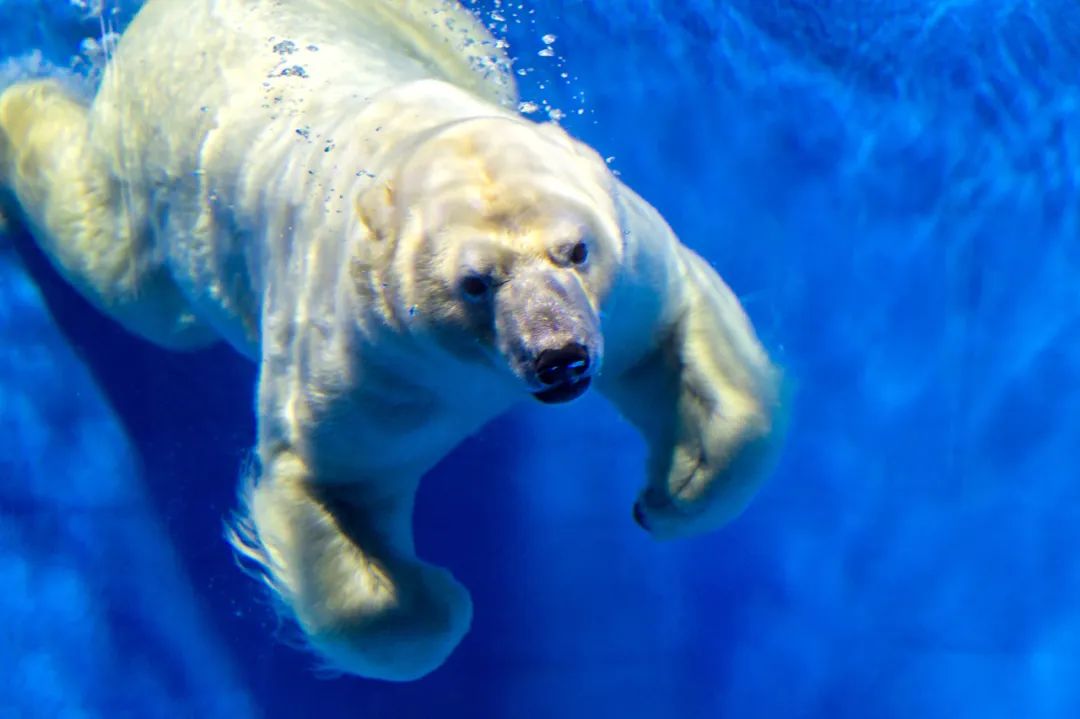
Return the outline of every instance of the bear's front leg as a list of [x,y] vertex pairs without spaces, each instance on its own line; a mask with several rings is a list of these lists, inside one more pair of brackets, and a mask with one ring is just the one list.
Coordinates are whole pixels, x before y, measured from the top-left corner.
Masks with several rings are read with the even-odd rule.
[[440,666],[468,630],[473,610],[468,592],[447,571],[418,561],[413,550],[412,514],[416,480],[374,492],[371,484],[330,483],[313,477],[302,459],[291,451],[279,451],[263,459],[262,474],[247,487],[245,512],[230,529],[230,540],[241,556],[258,564],[267,583],[293,615],[314,649],[335,669],[371,678],[400,681],[416,679]]
[[658,539],[701,533],[722,525],[742,511],[764,477],[782,434],[779,400],[779,374],[771,364],[736,297],[711,267],[679,243],[660,220],[651,221],[651,207],[634,229],[649,233],[648,247],[665,266],[666,287],[653,288],[664,295],[666,306],[651,349],[624,371],[604,379],[604,391],[624,415],[641,430],[651,448],[646,483],[634,507],[634,520]]

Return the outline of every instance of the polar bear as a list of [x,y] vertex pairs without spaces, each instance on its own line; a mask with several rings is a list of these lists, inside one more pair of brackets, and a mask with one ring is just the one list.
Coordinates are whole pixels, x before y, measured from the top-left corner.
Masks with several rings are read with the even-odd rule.
[[101,309],[135,333],[169,348],[189,350],[223,339],[259,364],[257,466],[241,489],[242,508],[227,533],[238,553],[253,562],[319,654],[340,671],[389,680],[417,679],[442,664],[472,620],[469,594],[449,573],[416,558],[412,529],[414,494],[423,475],[466,436],[522,398],[565,403],[595,384],[644,435],[652,455],[633,515],[657,539],[693,534],[718,526],[740,512],[763,477],[778,438],[779,378],[735,296],[709,265],[681,244],[656,210],[611,174],[598,155],[554,124],[537,124],[516,114],[509,61],[480,23],[456,3],[433,0],[149,0],[120,39],[93,100],[86,104],[52,80],[27,81],[0,95],[0,182],[13,207],[60,273]]

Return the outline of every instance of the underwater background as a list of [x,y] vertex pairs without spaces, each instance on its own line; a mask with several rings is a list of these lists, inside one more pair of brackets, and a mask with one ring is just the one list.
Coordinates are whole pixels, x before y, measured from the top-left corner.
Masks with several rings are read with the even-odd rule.
[[[0,717],[340,717],[1023,718],[1080,717],[1080,3],[1071,0],[520,0],[471,4],[511,45],[527,110],[555,118],[602,154],[734,288],[793,386],[788,440],[775,474],[739,521],[707,537],[660,545],[633,525],[629,508],[643,476],[644,447],[630,426],[594,393],[564,407],[522,406],[461,446],[424,482],[416,514],[420,555],[451,568],[474,594],[474,628],[444,667],[419,683],[395,684],[319,676],[312,656],[293,647],[259,586],[238,569],[221,534],[253,436],[253,367],[225,346],[194,354],[171,354],[131,337],[79,299],[18,230],[0,237]],[[102,32],[120,31],[139,3],[66,0],[0,0],[0,83],[26,71],[92,73],[102,60]]]

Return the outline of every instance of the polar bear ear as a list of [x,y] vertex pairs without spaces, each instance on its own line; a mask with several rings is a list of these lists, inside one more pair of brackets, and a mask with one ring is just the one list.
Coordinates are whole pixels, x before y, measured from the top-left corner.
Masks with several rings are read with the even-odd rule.
[[396,196],[392,182],[388,180],[376,182],[359,193],[354,203],[354,207],[357,217],[364,226],[368,228],[375,240],[381,242],[391,237],[394,231],[396,214]]

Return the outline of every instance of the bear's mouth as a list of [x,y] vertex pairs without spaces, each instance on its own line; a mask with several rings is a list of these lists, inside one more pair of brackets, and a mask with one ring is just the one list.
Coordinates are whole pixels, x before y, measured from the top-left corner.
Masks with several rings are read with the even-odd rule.
[[579,379],[563,383],[542,391],[533,393],[533,396],[540,401],[547,404],[553,404],[569,402],[581,396],[589,387],[591,383],[591,377],[584,377]]

